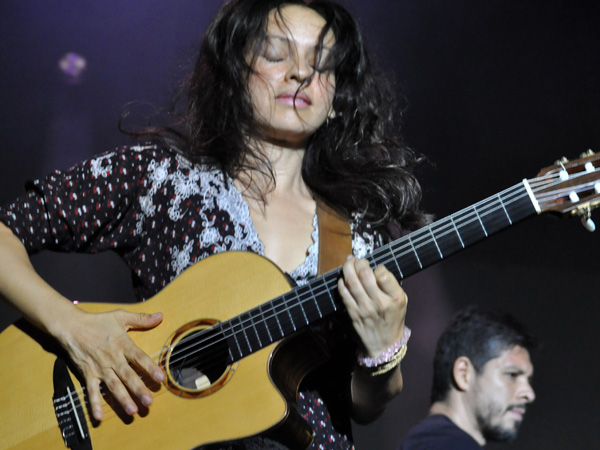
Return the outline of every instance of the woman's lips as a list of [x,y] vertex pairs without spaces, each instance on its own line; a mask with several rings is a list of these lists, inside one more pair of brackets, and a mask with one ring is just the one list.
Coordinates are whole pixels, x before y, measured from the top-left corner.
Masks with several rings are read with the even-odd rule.
[[284,93],[286,94],[281,94],[276,97],[277,101],[287,104],[291,106],[299,107],[303,107],[310,106],[311,102],[308,96],[304,94],[300,93],[296,94],[297,93]]

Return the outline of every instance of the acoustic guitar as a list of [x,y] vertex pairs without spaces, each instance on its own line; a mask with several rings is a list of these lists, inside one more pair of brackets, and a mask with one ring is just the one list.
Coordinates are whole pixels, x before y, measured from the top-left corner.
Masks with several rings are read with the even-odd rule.
[[[89,413],[85,390],[65,354],[51,338],[21,320],[0,333],[0,351],[2,355],[0,418],[0,449],[159,449],[182,450],[279,430],[293,448],[304,449],[311,443],[312,435],[309,427],[301,421],[291,405],[303,376],[311,369],[312,357],[304,340],[300,345],[294,337],[309,326],[343,309],[343,304],[335,292],[341,268],[329,271],[304,286],[291,289],[285,275],[269,261],[249,252],[227,252],[210,257],[192,266],[157,295],[144,303],[122,306],[133,312],[165,311],[163,324],[150,331],[129,333],[139,347],[154,358],[167,374],[162,385],[149,384],[155,396],[150,411],[140,406],[140,416],[128,417],[106,394],[105,419],[98,424]],[[590,211],[600,203],[600,156],[590,152],[573,161],[562,160],[542,170],[536,178],[525,180],[501,192],[377,249],[368,259],[372,266],[385,265],[401,280],[499,231],[537,214],[554,213],[567,217],[581,217],[586,227],[593,230]],[[92,313],[115,309],[115,304],[80,303],[81,308]]]

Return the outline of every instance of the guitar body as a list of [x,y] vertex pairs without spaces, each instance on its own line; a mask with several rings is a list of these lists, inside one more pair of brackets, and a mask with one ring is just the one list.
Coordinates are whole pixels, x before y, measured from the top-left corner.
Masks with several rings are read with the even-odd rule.
[[[129,417],[116,408],[105,405],[105,419],[100,423],[94,422],[86,407],[81,408],[91,445],[78,447],[99,449],[120,448],[134,449],[149,448],[188,449],[212,443],[233,440],[265,432],[276,426],[288,426],[282,434],[292,438],[298,448],[305,448],[311,443],[312,435],[310,429],[289,406],[288,401],[295,396],[298,384],[310,368],[305,354],[298,367],[278,368],[276,378],[290,385],[280,387],[275,386],[270,369],[280,354],[285,354],[285,346],[274,343],[228,366],[225,374],[204,391],[178,392],[165,384],[154,387],[154,401],[148,411],[140,408],[141,416]],[[210,257],[192,266],[148,302],[122,306],[133,312],[164,312],[164,321],[156,329],[129,333],[137,345],[156,360],[173,338],[173,334],[200,319],[222,321],[235,316],[290,290],[290,286],[284,274],[267,259],[248,252],[227,252]],[[65,356],[51,338],[27,325],[19,323],[9,327],[0,336],[0,350],[4,366],[0,373],[0,384],[3,394],[0,403],[0,449],[65,449],[53,403],[55,362]],[[90,312],[102,312],[115,309],[119,305],[83,303],[79,307]],[[80,401],[85,404],[79,381],[69,370],[69,376]],[[288,355],[280,359],[289,361],[295,359]],[[72,426],[76,432],[80,425],[75,421]]]

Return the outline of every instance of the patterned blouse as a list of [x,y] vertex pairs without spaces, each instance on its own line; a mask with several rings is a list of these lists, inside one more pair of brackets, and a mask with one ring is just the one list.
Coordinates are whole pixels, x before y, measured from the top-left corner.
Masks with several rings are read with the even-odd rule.
[[[116,252],[126,263],[132,272],[136,297],[142,301],[153,296],[191,265],[213,254],[233,250],[251,251],[264,257],[264,247],[253,226],[248,206],[232,179],[221,171],[193,163],[173,151],[153,145],[137,145],[106,153],[63,171],[57,171],[44,178],[27,183],[27,193],[12,203],[0,208],[0,218],[21,240],[30,254],[46,249],[57,251],[94,253],[109,250]],[[316,433],[312,449],[348,449],[353,447],[347,436],[339,433],[333,427],[325,404],[316,391],[300,391],[297,409],[311,425]],[[381,235],[372,230],[369,223],[356,218],[351,225],[354,256],[361,257],[370,254],[382,241]],[[318,222],[315,214],[312,246],[307,251],[306,260],[289,275],[297,284],[302,285],[317,274],[318,248]]]

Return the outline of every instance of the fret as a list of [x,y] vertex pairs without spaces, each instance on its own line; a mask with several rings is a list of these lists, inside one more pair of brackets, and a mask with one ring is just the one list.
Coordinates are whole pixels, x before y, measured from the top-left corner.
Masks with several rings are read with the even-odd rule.
[[403,277],[406,277],[414,273],[418,272],[421,268],[420,262],[417,257],[413,249],[412,245],[407,245],[406,242],[411,235],[410,234],[402,239],[402,245],[396,249],[396,254],[400,262],[399,264],[402,268]]
[[289,308],[288,308],[286,303],[284,301],[285,310],[290,320],[290,323],[293,329],[293,331],[297,331],[297,328],[291,313]]
[[281,314],[278,310],[278,306],[281,306],[281,308],[286,308],[283,305],[283,300],[280,296],[269,303],[272,313],[267,319],[267,324],[268,328],[272,331],[274,336],[278,329],[279,335],[276,340],[282,339],[285,335],[280,319],[280,314]]
[[455,223],[451,217],[450,219],[431,225],[432,232],[435,231],[437,245],[440,249],[440,253],[444,255],[450,255],[464,248],[464,243],[461,238],[460,233]]
[[463,241],[459,231],[454,220],[453,216],[451,214],[450,219],[452,224],[458,238],[463,249],[464,247],[465,249],[465,245]]
[[423,269],[423,266],[411,238],[411,234],[408,235],[408,240],[411,246],[413,252],[416,258],[419,265],[419,268]]
[[411,238],[411,243],[418,253],[420,269],[423,269],[431,264],[440,260],[440,253],[439,248],[435,239],[432,240],[428,231],[432,228],[430,226],[418,232],[408,236]]
[[291,322],[292,330],[295,332],[302,328],[305,322],[305,320],[302,308],[297,298],[292,302],[290,302],[290,298],[286,298],[287,310],[289,311],[289,315]]
[[429,231],[437,249],[440,259],[443,259],[444,257],[439,246],[435,236],[433,232],[433,227],[428,227]]
[[233,328],[232,323],[235,318],[222,323],[221,328],[223,330],[223,334],[227,336],[225,332],[225,326],[229,326],[229,335],[227,338],[229,342],[232,338],[237,349],[238,356],[237,357],[233,355],[233,349],[232,345],[229,345],[230,352],[231,362],[241,359],[244,355],[244,354],[238,340],[235,332]]
[[501,194],[497,194],[498,199],[506,216],[508,220],[510,225],[514,224],[513,223],[511,218],[507,211],[501,196],[499,195]]
[[245,320],[244,316],[248,314],[243,314],[245,315],[238,316],[238,321],[240,325],[240,330],[243,335],[243,339],[244,338],[248,348],[248,351],[244,354],[249,354],[253,352],[253,348],[247,333],[246,332],[246,328],[244,325]]
[[460,230],[460,234],[466,246],[483,239],[487,236],[482,227],[479,221],[479,219],[473,208],[470,208],[459,212],[455,215],[455,219],[457,226]]
[[310,296],[315,306],[317,313],[319,317],[317,318],[322,318],[323,316],[317,300],[317,298],[314,293],[311,283],[307,283],[307,288],[310,292]]
[[264,347],[264,346],[260,338],[260,334],[257,329],[256,325],[256,321],[254,319],[252,314],[248,314],[248,319],[250,322],[254,331],[254,333],[258,342],[258,348],[260,348]]
[[492,202],[486,203],[484,206],[479,208],[480,217],[484,224],[486,229],[486,237],[500,230],[505,228],[511,224],[508,216],[504,213],[504,209],[502,203],[496,200]]
[[[234,357],[232,347],[234,343],[235,345],[235,338],[233,338],[230,328],[229,323],[229,321],[223,321],[225,322],[220,322],[215,325],[216,328],[220,329],[228,344],[229,351],[230,361],[234,361]],[[226,327],[230,329],[229,333],[227,332]]]
[[398,261],[397,255],[394,254],[393,249],[391,253],[391,254],[396,270],[395,272],[392,268],[389,268],[392,272],[397,274],[400,278],[400,279],[404,279],[405,277],[401,267]]
[[[319,318],[315,310],[311,307],[314,296],[312,292],[312,287],[310,283],[306,284],[295,291],[294,306],[299,312],[294,313],[294,316],[306,325],[308,325]],[[303,324],[298,327],[301,328]]]
[[478,220],[484,232],[486,237],[488,237],[488,233],[478,212],[476,207],[474,207],[473,210],[474,210]]
[[[269,303],[265,304],[267,305],[260,305],[258,309],[260,313],[262,319],[258,321],[258,326],[265,331],[268,336],[269,341],[270,343],[274,342],[274,340],[269,328],[268,324],[267,317],[265,314],[264,307],[269,305]],[[264,336],[264,331],[263,334]]]
[[[262,344],[256,330],[254,329],[252,317],[248,312],[231,320],[233,333],[236,337],[236,341],[242,357],[252,353],[262,348]],[[255,334],[251,334],[253,330]],[[237,321],[237,324],[233,321]]]
[[[331,306],[331,310],[328,310],[332,313],[337,311],[338,306],[335,301],[335,299],[331,292],[331,289],[327,289],[327,295],[329,299],[329,302]],[[328,275],[330,277],[335,277],[336,280],[340,275],[342,274],[338,271],[335,272],[337,273]],[[322,306],[325,307],[325,305]]]
[[329,273],[323,278],[322,285],[324,292],[324,294],[314,296],[318,299],[327,296],[328,301],[323,300],[320,304],[320,309],[324,316],[336,312],[339,308],[339,299],[337,303],[336,301],[337,297],[335,296],[335,292],[337,292],[337,282],[338,278],[342,276],[341,269],[339,269],[334,272]]
[[301,312],[304,317],[306,325],[309,325],[310,323],[309,319],[304,308],[303,303],[302,301],[299,301],[296,303]]

